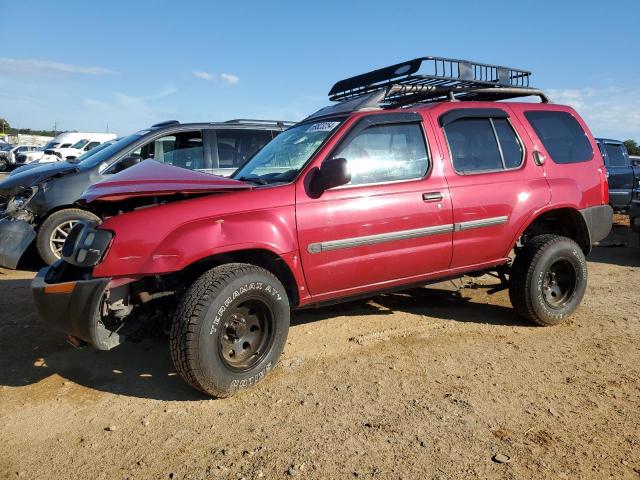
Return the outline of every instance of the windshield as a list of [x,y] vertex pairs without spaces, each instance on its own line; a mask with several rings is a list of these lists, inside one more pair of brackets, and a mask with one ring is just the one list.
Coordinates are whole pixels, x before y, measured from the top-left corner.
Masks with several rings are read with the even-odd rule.
[[102,148],[102,145],[91,150],[77,159],[79,161],[86,167],[91,168],[96,166],[103,162],[109,161],[114,156],[141,138],[142,135],[148,133],[148,131],[141,131],[123,138]]
[[40,148],[41,151],[48,149],[56,148],[61,143],[52,141]]
[[74,159],[68,159],[67,161],[70,163],[79,163],[85,160],[91,156],[106,148],[116,142],[116,140],[111,140],[100,145],[86,152],[78,157]]
[[81,140],[72,145],[71,148],[78,149],[80,149],[84,147],[88,142],[88,140],[84,139],[82,140]]
[[252,157],[246,164],[241,167],[232,175],[233,179],[251,181],[259,184],[280,183],[287,183],[293,180],[301,169],[341,122],[333,120],[301,124],[293,127],[280,134]]

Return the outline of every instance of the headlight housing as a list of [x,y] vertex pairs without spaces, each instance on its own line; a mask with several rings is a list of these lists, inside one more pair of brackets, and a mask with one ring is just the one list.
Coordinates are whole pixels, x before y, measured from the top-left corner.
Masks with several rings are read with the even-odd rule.
[[25,209],[25,208],[29,202],[38,191],[38,187],[33,186],[23,190],[9,199],[6,205],[4,213],[8,215],[12,214]]
[[81,267],[91,267],[97,265],[102,259],[111,242],[114,235],[111,231],[98,229],[96,224],[91,222],[80,221],[70,230],[62,249],[62,258],[69,263]]

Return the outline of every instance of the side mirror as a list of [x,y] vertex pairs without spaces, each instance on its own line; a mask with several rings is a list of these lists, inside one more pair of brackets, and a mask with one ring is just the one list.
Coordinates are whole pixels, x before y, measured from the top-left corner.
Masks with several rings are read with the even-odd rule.
[[126,157],[119,161],[118,163],[117,172],[122,171],[141,162],[141,157],[137,155],[132,156]]
[[310,186],[313,192],[318,195],[328,189],[347,184],[351,181],[351,174],[349,170],[348,163],[345,158],[336,158],[332,159],[328,159],[323,162],[320,168],[316,173],[311,182]]

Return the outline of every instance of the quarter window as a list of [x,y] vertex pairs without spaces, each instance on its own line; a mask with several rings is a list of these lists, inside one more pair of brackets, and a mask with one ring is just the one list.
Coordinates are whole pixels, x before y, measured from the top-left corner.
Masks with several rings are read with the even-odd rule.
[[333,158],[343,158],[347,160],[351,175],[351,185],[378,183],[422,178],[428,170],[429,163],[424,136],[420,124],[377,125],[367,128],[343,145],[333,154]]
[[502,170],[518,168],[522,164],[523,158],[523,147],[510,124],[505,118],[462,118],[449,124],[444,127],[452,158],[453,165],[456,171],[463,174],[470,173],[492,172]]
[[589,161],[593,156],[591,145],[584,131],[576,119],[567,112],[551,111],[527,111],[525,116],[532,126],[553,161],[559,164],[569,164]]

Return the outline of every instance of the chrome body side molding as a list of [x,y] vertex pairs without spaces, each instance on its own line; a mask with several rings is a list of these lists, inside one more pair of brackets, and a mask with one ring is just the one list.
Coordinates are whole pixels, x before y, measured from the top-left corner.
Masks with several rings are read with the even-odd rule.
[[400,240],[418,238],[457,231],[463,231],[478,228],[493,226],[503,224],[507,222],[509,216],[500,216],[451,224],[447,224],[407,230],[372,235],[320,242],[312,243],[308,245],[307,250],[310,254],[314,254],[329,251],[383,243]]

